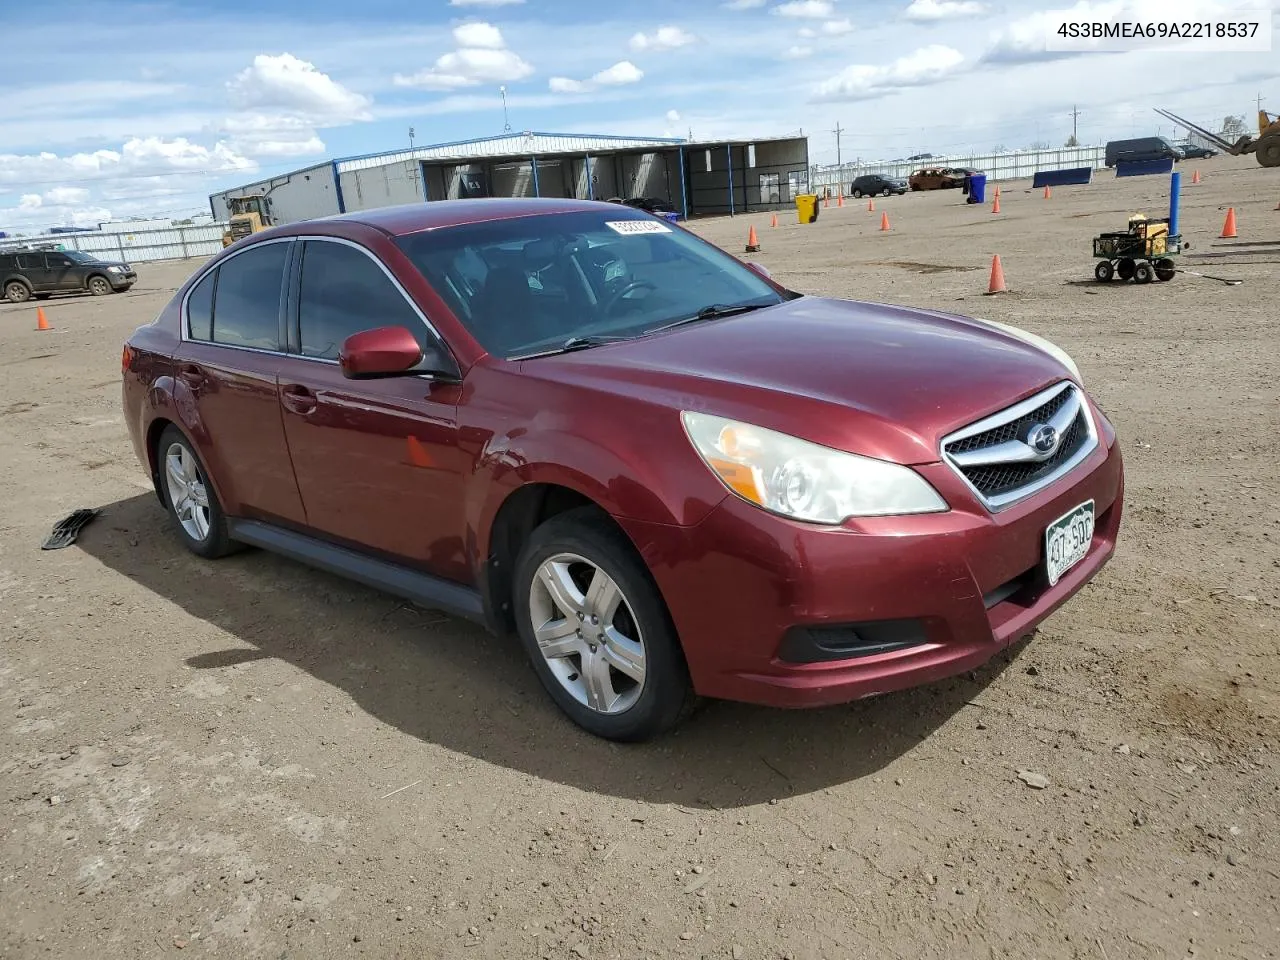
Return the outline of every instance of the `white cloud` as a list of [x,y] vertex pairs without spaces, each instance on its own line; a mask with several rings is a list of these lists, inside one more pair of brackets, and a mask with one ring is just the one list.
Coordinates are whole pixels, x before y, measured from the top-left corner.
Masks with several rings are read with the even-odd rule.
[[834,4],[829,0],[791,0],[772,9],[775,14],[786,17],[808,19],[828,19],[834,14]]
[[729,1],[721,5],[727,9],[736,10],[758,9],[766,5],[767,0],[728,0]]
[[964,60],[963,54],[952,48],[937,43],[919,49],[886,65],[852,65],[817,86],[814,98],[820,101],[845,101],[875,99],[892,93],[903,87],[920,86],[938,82],[957,72]]
[[369,118],[370,100],[336,82],[309,62],[285,53],[277,56],[262,54],[255,56],[252,65],[240,73],[226,85],[233,105],[243,109],[277,109],[312,117],[319,121],[349,122]]
[[595,74],[588,80],[582,81],[564,77],[552,77],[549,81],[549,88],[552,92],[559,93],[581,94],[590,92],[601,86],[618,86],[636,83],[644,77],[643,71],[629,61],[620,61],[612,66]]
[[488,83],[504,83],[523,79],[533,73],[533,67],[508,48],[499,30],[488,23],[473,22],[460,25],[452,31],[459,48],[438,58],[433,67],[427,68],[410,75],[396,74],[393,79],[395,85],[440,90],[448,90]]
[[450,6],[459,7],[469,7],[473,6],[484,7],[498,7],[510,5],[517,5],[525,3],[525,0],[450,0]]
[[785,60],[799,60],[809,58],[812,54],[814,50],[810,47],[798,45],[794,45],[785,50],[780,57]]
[[854,27],[852,23],[848,18],[837,20],[832,20],[824,22],[820,31],[825,35],[830,36],[839,36],[844,35],[853,31]]
[[211,149],[182,138],[167,140],[150,137],[129,139],[119,151],[106,150],[62,156],[50,152],[22,155],[0,153],[0,184],[33,184],[62,181],[76,182],[176,172],[215,174],[255,170],[257,165],[250,159],[237,153],[225,143],[219,142]]
[[56,187],[43,194],[43,201],[53,205],[64,205],[81,204],[89,199],[90,193],[87,189],[74,187]]
[[672,109],[667,111],[665,118],[668,123],[675,123],[680,122],[681,116],[677,110]]
[[643,72],[629,61],[621,61],[594,75],[592,79],[595,83],[607,85],[623,85],[637,82],[643,78]]
[[980,16],[987,12],[987,5],[976,0],[913,0],[903,13],[904,18],[920,22],[931,22]]
[[486,22],[469,22],[460,25],[455,29],[453,34],[460,47],[499,50],[505,49],[505,42],[499,29]]
[[630,44],[631,48],[636,51],[649,51],[658,52],[672,50],[687,46],[696,42],[697,38],[692,34],[677,26],[661,26],[650,36],[640,31],[631,37]]
[[326,147],[311,120],[306,117],[246,112],[227,117],[209,131],[214,134],[227,137],[230,145],[243,154],[255,157],[295,157],[322,154]]
[[43,201],[41,196],[37,194],[25,194],[20,197],[19,210],[28,211],[40,209],[43,205]]
[[818,34],[816,29],[809,27],[802,27],[797,32],[799,37],[803,39],[814,39]]

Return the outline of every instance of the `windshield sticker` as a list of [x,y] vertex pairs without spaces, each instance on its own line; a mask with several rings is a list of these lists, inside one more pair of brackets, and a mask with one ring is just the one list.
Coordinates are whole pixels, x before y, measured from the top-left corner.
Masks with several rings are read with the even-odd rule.
[[641,220],[626,220],[624,221],[608,221],[605,225],[621,235],[655,234],[660,233],[670,233],[671,229],[666,225],[657,221]]

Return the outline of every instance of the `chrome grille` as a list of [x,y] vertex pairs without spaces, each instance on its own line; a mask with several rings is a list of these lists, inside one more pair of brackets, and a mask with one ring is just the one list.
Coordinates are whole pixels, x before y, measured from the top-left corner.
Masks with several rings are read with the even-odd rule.
[[[942,441],[942,457],[968,484],[989,509],[999,510],[1049,485],[1075,467],[1097,446],[1095,430],[1078,388],[1070,382],[1056,385],[1024,401],[952,434]],[[1049,443],[1050,432],[1055,442]]]

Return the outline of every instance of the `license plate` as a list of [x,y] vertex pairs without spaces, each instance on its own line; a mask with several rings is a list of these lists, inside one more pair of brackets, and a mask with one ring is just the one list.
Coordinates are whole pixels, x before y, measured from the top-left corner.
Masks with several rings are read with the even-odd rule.
[[1046,561],[1048,581],[1050,586],[1056,585],[1062,575],[1086,556],[1092,543],[1094,528],[1094,502],[1090,500],[1078,506],[1048,526],[1045,535]]

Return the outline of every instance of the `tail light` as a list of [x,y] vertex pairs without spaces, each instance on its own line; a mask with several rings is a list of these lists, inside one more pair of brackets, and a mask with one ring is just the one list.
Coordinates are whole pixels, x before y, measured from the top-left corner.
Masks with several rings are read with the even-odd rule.
[[127,373],[130,368],[133,357],[133,351],[129,345],[125,344],[123,348],[121,361],[122,367],[122,374]]

